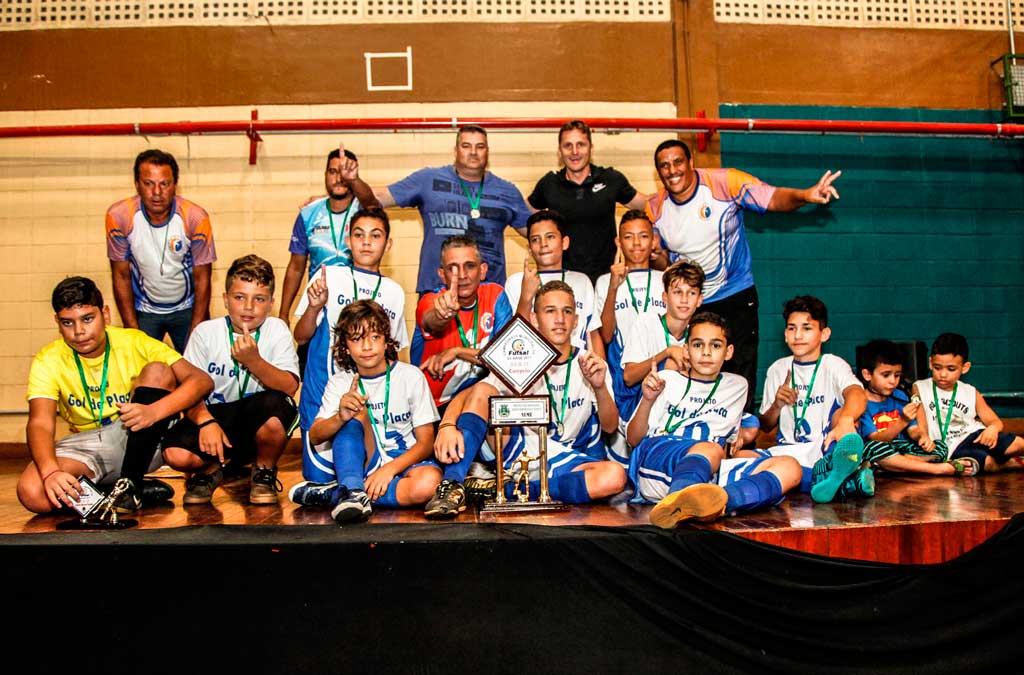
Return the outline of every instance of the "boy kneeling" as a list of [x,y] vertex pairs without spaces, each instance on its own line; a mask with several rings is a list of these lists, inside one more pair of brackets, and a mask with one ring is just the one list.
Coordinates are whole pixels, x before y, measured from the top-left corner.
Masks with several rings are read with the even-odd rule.
[[[57,284],[52,294],[52,304],[61,337],[37,352],[29,374],[27,440],[33,460],[18,479],[17,496],[28,510],[43,514],[75,502],[80,497],[78,477],[84,475],[103,487],[125,477],[132,483],[114,507],[118,512],[132,512],[146,502],[170,499],[174,490],[158,481],[144,487],[143,475],[161,465],[158,444],[171,419],[210,392],[213,385],[209,377],[186,361],[171,348],[138,330],[110,327],[110,312],[93,280],[73,276]],[[70,425],[72,434],[55,442],[55,418],[58,413]]]

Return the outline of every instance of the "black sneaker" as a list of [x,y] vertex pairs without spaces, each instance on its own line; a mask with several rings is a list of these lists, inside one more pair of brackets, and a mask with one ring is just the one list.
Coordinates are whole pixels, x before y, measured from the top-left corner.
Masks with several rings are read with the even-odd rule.
[[288,495],[290,501],[300,506],[313,507],[334,507],[345,495],[346,491],[344,487],[340,487],[335,480],[328,483],[318,483],[311,481],[302,481],[291,488]]
[[208,473],[196,473],[187,479],[185,483],[186,490],[183,499],[183,504],[187,504],[192,505],[209,503],[216,488],[223,481],[223,472],[219,467],[212,472]]
[[267,468],[254,465],[252,471],[249,500],[253,504],[278,504],[278,493],[283,490],[283,486],[277,478],[277,467]]
[[364,490],[359,489],[349,490],[346,497],[340,500],[332,510],[331,514],[336,523],[341,524],[359,522],[367,520],[372,513],[372,509],[369,497]]
[[463,485],[457,481],[449,480],[443,480],[438,486],[432,499],[427,502],[424,512],[424,516],[429,519],[447,519],[454,518],[466,509],[466,491]]
[[464,483],[467,502],[472,503],[481,503],[494,500],[497,495],[497,481],[495,477],[468,476]]
[[144,478],[142,484],[142,489],[141,500],[142,504],[146,506],[153,505],[172,500],[175,493],[174,489],[167,483],[158,479],[148,478]]
[[125,489],[118,498],[113,502],[113,510],[120,514],[127,514],[132,513],[140,509],[142,504],[140,491],[131,479],[121,477],[115,484],[114,489],[117,489],[123,480]]

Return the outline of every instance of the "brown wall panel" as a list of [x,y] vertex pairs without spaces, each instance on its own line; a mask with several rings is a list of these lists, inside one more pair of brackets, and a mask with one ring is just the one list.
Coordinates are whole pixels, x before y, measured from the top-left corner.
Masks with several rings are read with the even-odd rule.
[[[342,103],[575,100],[657,102],[675,100],[672,24],[664,23],[470,24],[463,23],[395,25],[113,29],[5,32],[0,43],[0,109],[4,110]],[[403,52],[408,45],[413,49],[414,91],[367,92],[363,52]]]

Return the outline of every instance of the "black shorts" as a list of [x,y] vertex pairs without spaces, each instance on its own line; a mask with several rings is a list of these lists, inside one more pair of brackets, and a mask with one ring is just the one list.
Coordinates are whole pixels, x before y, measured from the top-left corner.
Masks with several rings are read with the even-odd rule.
[[[282,392],[269,390],[260,392],[234,402],[208,405],[207,409],[227,436],[232,446],[225,448],[225,458],[247,463],[256,456],[255,434],[271,417],[277,417],[287,432],[291,430],[298,414],[294,401]],[[196,424],[185,417],[171,427],[163,437],[162,448],[178,447],[186,449],[206,459],[211,457],[199,450],[199,430]]]
[[977,438],[985,429],[981,429],[971,434],[958,444],[951,457],[954,459],[966,456],[971,456],[978,460],[983,469],[985,456],[990,456],[996,463],[1001,465],[1006,463],[1008,459],[1006,452],[1018,436],[1005,432],[999,433],[995,447],[989,448],[977,442]]

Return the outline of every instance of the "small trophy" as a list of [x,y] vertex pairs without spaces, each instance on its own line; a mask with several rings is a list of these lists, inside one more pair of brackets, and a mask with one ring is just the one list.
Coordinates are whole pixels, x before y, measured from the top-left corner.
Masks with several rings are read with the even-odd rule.
[[[523,395],[558,357],[558,350],[521,316],[517,314],[479,354],[480,359],[514,394],[510,396],[492,396],[489,400],[489,425],[494,428],[497,491],[494,501],[485,503],[480,509],[484,512],[512,512],[564,510],[566,505],[551,498],[548,486],[547,433],[551,418],[550,399],[547,395]],[[514,477],[514,501],[506,499],[504,490],[505,474],[503,451],[504,428],[515,426],[536,427],[539,435],[539,451],[537,456],[524,455],[517,459],[518,469]],[[536,501],[529,501],[529,465],[532,460],[539,460],[540,492]]]
[[82,476],[78,479],[81,487],[79,500],[70,502],[71,507],[80,514],[80,518],[64,521],[57,524],[57,529],[62,530],[125,529],[138,525],[138,521],[134,519],[120,519],[114,506],[119,498],[131,485],[127,479],[121,478],[116,481],[109,494],[105,495],[99,489],[88,477]]

